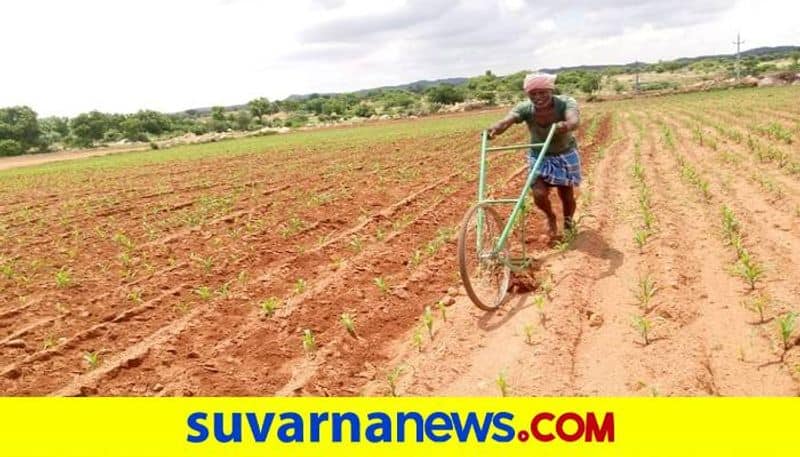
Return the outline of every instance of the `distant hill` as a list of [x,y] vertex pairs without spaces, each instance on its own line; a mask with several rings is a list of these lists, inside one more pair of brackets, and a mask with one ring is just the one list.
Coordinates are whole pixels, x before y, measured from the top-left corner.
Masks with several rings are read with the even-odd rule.
[[[448,78],[433,80],[421,80],[406,84],[390,86],[384,86],[359,90],[351,93],[358,95],[366,94],[372,91],[393,90],[407,90],[413,92],[419,92],[423,91],[429,87],[442,84],[459,85],[467,82],[469,78],[461,77],[455,78]],[[305,94],[301,95],[293,94],[286,98],[289,100],[304,100],[315,94]],[[321,96],[328,95],[337,95],[334,93],[329,93],[325,94],[316,94]]]
[[[545,68],[538,70],[547,73],[558,73],[566,71],[600,71],[608,69],[619,69],[636,67],[650,64],[649,62],[636,62],[624,64],[590,65],[550,68]],[[776,47],[764,47],[756,48],[741,52],[741,58],[752,57],[759,57],[764,55],[777,54],[787,54],[796,51],[800,51],[800,46],[778,46]],[[735,58],[735,53],[729,54],[706,55],[693,57],[683,57],[664,62],[672,62],[686,64],[707,59],[731,59]]]
[[[460,85],[465,83],[470,79],[465,77],[457,77],[432,80],[421,80],[405,84],[364,89],[352,92],[357,95],[364,95],[374,91],[397,90],[407,90],[413,92],[421,92],[429,87],[441,84]],[[550,73],[558,73],[568,71],[601,71],[609,69],[630,69],[650,64],[651,63],[638,61],[624,64],[586,65],[551,68],[544,68],[539,71]],[[788,54],[795,51],[800,51],[800,46],[777,46],[773,47],[760,47],[741,52],[741,57],[758,57],[773,54]],[[730,59],[735,58],[735,54],[717,54],[692,57],[683,57],[663,62],[671,62],[687,64],[706,59]],[[310,93],[306,94],[292,94],[285,100],[302,101],[314,95],[323,96],[337,95],[337,93]],[[208,114],[212,108],[203,107],[183,111],[192,112],[203,115]],[[232,111],[247,108],[247,104],[238,104],[224,107],[227,111]]]

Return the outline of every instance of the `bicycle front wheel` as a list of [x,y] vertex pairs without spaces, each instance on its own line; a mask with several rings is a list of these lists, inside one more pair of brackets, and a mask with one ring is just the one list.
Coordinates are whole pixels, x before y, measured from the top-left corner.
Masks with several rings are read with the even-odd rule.
[[498,213],[491,206],[484,204],[477,204],[467,212],[462,223],[458,243],[459,271],[467,294],[474,304],[479,308],[486,311],[493,311],[500,307],[507,299],[511,269],[508,263],[509,255],[509,250],[507,245],[496,254],[492,256],[492,251],[504,228]]

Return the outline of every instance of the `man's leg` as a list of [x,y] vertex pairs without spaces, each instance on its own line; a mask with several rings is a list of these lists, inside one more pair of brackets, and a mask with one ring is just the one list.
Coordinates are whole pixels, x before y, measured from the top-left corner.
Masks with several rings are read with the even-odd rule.
[[534,201],[537,207],[545,213],[548,221],[548,228],[550,236],[555,236],[557,232],[557,228],[556,217],[552,209],[549,199],[549,188],[540,176],[532,186]]
[[558,186],[557,188],[562,204],[564,219],[564,229],[568,230],[572,229],[574,223],[573,218],[576,208],[576,203],[574,195],[574,191],[572,186]]

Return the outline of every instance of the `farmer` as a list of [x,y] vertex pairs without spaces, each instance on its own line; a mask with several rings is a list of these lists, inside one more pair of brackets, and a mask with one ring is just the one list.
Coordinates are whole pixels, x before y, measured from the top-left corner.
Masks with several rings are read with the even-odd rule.
[[[573,187],[581,183],[580,160],[575,139],[572,132],[577,129],[579,122],[579,110],[576,100],[567,96],[554,94],[556,76],[542,73],[534,73],[526,76],[523,83],[523,89],[529,99],[516,105],[506,117],[489,128],[488,133],[490,139],[500,135],[515,123],[525,122],[531,134],[531,143],[541,143],[545,141],[551,125],[556,124],[555,132],[546,155],[543,159],[539,174],[532,186],[533,195],[536,206],[544,212],[548,221],[549,235],[554,238],[557,233],[556,217],[550,204],[549,193],[551,187],[555,187],[562,202],[565,231],[573,229],[573,221],[576,205]],[[529,165],[533,166],[541,148],[532,148],[529,152]]]

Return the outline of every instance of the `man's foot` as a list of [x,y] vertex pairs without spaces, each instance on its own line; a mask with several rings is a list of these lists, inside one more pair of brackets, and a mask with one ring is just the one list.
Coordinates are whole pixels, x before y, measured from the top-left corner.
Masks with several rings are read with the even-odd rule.
[[573,231],[575,226],[573,219],[570,217],[566,217],[564,221],[564,228],[565,232]]
[[556,237],[558,233],[556,217],[552,215],[552,217],[548,216],[547,218],[548,228],[548,235],[552,238]]

